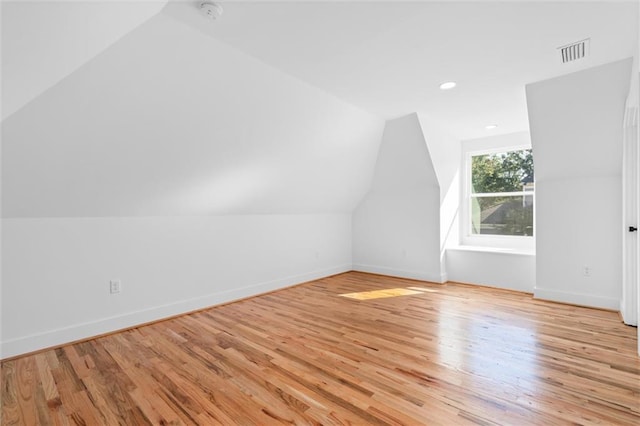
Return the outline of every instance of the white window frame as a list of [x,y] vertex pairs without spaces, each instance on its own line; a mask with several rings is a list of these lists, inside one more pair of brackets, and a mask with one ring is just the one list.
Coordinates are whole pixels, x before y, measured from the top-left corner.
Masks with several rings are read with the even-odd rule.
[[[533,192],[525,192],[533,197],[534,215],[533,222],[534,236],[491,235],[481,234],[472,234],[471,200],[472,196],[471,179],[471,162],[473,156],[492,154],[531,149],[531,144],[524,144],[474,148],[463,144],[462,154],[461,179],[462,186],[461,190],[460,217],[460,244],[467,246],[471,246],[500,249],[507,249],[530,252],[535,252],[535,237],[537,233],[535,211],[536,207],[535,186]],[[481,196],[521,196],[526,193],[522,191],[488,194],[484,194]]]

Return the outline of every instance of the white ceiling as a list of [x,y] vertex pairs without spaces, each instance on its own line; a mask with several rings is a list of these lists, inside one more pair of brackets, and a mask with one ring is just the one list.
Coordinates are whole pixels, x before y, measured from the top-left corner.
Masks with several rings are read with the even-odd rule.
[[[108,216],[350,212],[369,188],[384,119],[418,112],[424,128],[443,127],[461,140],[486,136],[485,124],[495,123],[501,126],[490,134],[528,130],[524,85],[634,55],[636,46],[638,9],[636,3],[404,3],[378,2],[266,3],[224,2],[225,14],[214,23],[199,14],[197,1],[167,3],[68,2],[2,3],[2,107],[11,112],[2,119],[2,205],[4,217],[79,217]],[[569,65],[560,64],[557,46],[591,36],[591,57]],[[459,86],[444,93],[437,86],[444,80],[456,80]]]
[[103,217],[244,214],[306,214],[351,212],[369,188],[384,123],[381,119],[263,63],[160,12],[2,121],[2,217]]
[[[386,118],[392,118],[416,111],[439,122],[458,138],[467,139],[528,129],[524,85],[632,56],[637,45],[638,2],[556,2],[484,1],[462,2],[331,1],[313,2],[223,1],[224,15],[214,23],[199,14],[199,0],[171,0],[162,12],[180,20],[268,64],[362,108]],[[2,2],[2,118],[7,117],[158,12],[166,2],[152,0],[117,2],[78,0],[71,9],[67,2],[49,1]],[[591,36],[591,56],[571,64],[562,64],[556,47]],[[438,89],[439,82],[457,80],[458,87],[445,93]],[[488,124],[499,124],[498,128],[489,132],[484,127]]]
[[[224,13],[220,20],[212,22],[198,14],[198,2],[173,1],[163,11],[212,36],[281,70],[327,91],[347,101],[386,118],[392,118],[416,111],[439,121],[458,137],[464,139],[528,130],[524,85],[632,56],[637,45],[638,17],[638,2],[379,2],[223,2]],[[574,63],[562,65],[557,47],[591,37],[591,56]],[[458,88],[445,92],[438,90],[439,83],[450,80],[458,82]],[[489,133],[484,127],[489,124],[498,124],[498,128]]]
[[159,12],[166,3],[166,0],[113,2],[95,1],[2,1],[1,5],[2,65],[2,120],[14,113],[36,97],[103,51],[126,34]]

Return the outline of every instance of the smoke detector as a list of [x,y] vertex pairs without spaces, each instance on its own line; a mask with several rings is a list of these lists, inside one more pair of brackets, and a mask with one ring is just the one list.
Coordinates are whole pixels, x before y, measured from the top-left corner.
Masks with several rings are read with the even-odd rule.
[[213,20],[217,20],[222,14],[223,10],[222,6],[213,2],[208,1],[200,3],[200,9],[203,14],[209,18]]

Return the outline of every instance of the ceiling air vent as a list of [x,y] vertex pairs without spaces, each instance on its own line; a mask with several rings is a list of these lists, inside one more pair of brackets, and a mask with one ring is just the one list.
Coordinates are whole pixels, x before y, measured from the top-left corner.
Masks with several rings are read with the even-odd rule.
[[590,39],[585,39],[580,41],[569,44],[558,48],[561,54],[562,62],[565,63],[574,61],[585,57],[589,55],[590,43]]

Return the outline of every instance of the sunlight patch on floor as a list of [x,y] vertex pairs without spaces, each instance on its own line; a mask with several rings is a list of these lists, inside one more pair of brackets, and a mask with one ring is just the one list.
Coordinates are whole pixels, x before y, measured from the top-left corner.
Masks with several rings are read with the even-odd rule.
[[423,290],[418,291],[407,288],[393,288],[389,289],[352,293],[340,294],[340,296],[354,299],[359,300],[366,300],[373,299],[394,297],[410,295],[421,294]]
[[408,289],[417,291],[422,292],[428,292],[435,293],[439,291],[437,290],[427,288],[419,287],[407,287]]

